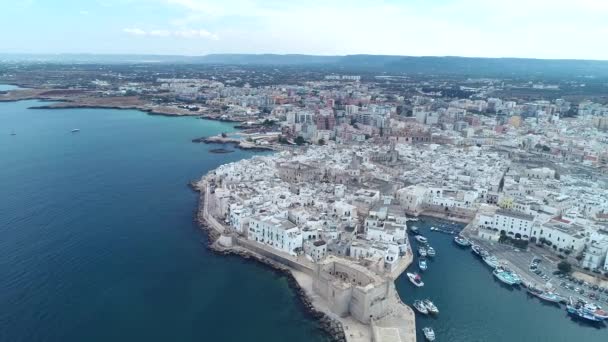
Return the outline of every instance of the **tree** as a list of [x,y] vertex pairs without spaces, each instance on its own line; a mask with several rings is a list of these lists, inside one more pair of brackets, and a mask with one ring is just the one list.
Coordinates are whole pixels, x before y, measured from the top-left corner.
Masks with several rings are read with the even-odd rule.
[[562,272],[563,273],[570,273],[572,270],[572,265],[566,261],[560,261],[557,266],[558,270]]
[[535,243],[537,239],[536,237],[531,237],[530,240],[530,242]]
[[302,136],[298,136],[297,138],[296,136],[295,143],[298,145],[303,145],[305,142],[304,138]]
[[325,145],[325,140],[322,138],[318,140],[318,145]]
[[228,135],[224,132],[222,132],[221,135],[222,138],[226,138],[227,136]]

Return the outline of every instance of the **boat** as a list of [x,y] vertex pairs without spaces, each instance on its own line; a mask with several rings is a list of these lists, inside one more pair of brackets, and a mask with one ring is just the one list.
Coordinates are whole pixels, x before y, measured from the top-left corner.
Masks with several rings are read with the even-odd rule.
[[495,256],[491,255],[488,254],[488,255],[482,257],[483,261],[489,266],[493,269],[494,269],[500,265],[499,261],[498,260]]
[[428,312],[434,314],[438,314],[439,312],[439,311],[436,305],[429,299],[425,299],[423,302]]
[[489,254],[488,253],[485,249],[482,248],[478,245],[472,245],[471,248],[473,253],[474,253],[480,257],[484,258],[483,257]]
[[434,341],[435,339],[435,334],[433,329],[429,327],[424,327],[423,330],[423,332],[425,336],[426,340],[430,341]]
[[410,281],[413,284],[418,287],[420,287],[424,286],[424,283],[421,278],[419,274],[415,273],[409,273],[408,271],[407,275]]
[[560,295],[551,291],[545,291],[541,289],[537,288],[533,286],[529,286],[527,289],[528,292],[533,295],[545,301],[552,303],[559,303],[564,299]]
[[416,234],[417,234],[419,230],[418,227],[414,226],[413,225],[410,229],[410,231]]
[[583,309],[593,314],[598,318],[603,320],[608,319],[608,313],[599,306],[594,304],[585,304]]
[[432,231],[434,231],[438,229],[436,228],[435,228],[434,226],[429,229]]
[[74,129],[70,131],[73,133],[75,133],[80,131],[80,129]]
[[420,313],[425,315],[429,313],[426,307],[422,301],[420,300],[416,300],[413,304],[414,308]]
[[428,242],[427,238],[423,237],[425,236],[420,235],[416,235],[415,238],[418,242],[425,244]]
[[430,257],[434,257],[436,254],[436,252],[434,248],[429,246],[427,249],[427,255]]
[[456,237],[455,235],[454,241],[456,244],[462,247],[468,247],[470,244],[470,242],[465,238],[459,235],[457,235]]
[[428,267],[426,259],[422,258],[420,260],[419,258],[418,264],[419,268],[421,271],[425,271]]
[[560,303],[563,301],[563,297],[556,293],[549,291],[545,291],[537,296],[540,298],[548,302],[555,303]]
[[572,316],[586,320],[592,322],[600,322],[604,319],[597,317],[590,309],[586,309],[587,305],[583,305],[580,301],[574,305],[572,299],[570,299],[570,303],[566,307],[566,311]]
[[419,218],[414,217],[412,218],[408,217],[407,220],[410,221],[415,221],[413,222],[419,221]]
[[418,252],[421,257],[425,257],[427,254],[427,249],[424,247],[419,247]]
[[517,274],[499,266],[493,272],[494,276],[504,283],[512,286],[521,284],[521,280]]

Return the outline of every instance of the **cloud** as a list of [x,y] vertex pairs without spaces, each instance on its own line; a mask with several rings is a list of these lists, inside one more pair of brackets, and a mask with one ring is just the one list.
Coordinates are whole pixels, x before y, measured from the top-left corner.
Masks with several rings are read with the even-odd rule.
[[122,32],[135,36],[162,37],[192,38],[199,38],[213,40],[219,40],[218,35],[203,29],[188,29],[172,30],[156,29],[147,31],[139,28],[125,28]]
[[147,35],[147,32],[141,29],[137,28],[126,28],[122,31],[131,35],[139,36],[143,36]]
[[217,35],[210,32],[206,30],[200,29],[198,30],[183,30],[175,31],[172,33],[176,36],[187,38],[205,38],[213,40],[218,40],[219,38]]

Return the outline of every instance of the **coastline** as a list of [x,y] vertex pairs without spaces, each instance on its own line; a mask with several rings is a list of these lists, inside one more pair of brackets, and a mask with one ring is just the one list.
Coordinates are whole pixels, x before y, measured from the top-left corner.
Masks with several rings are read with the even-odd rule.
[[303,310],[310,318],[318,322],[320,329],[329,337],[332,342],[346,342],[346,337],[344,328],[342,323],[330,317],[322,311],[317,310],[306,292],[297,280],[291,269],[279,263],[245,248],[224,248],[218,242],[220,238],[221,234],[208,223],[203,214],[205,197],[204,192],[196,186],[196,182],[190,182],[190,187],[199,194],[196,219],[195,220],[200,229],[207,235],[207,248],[216,254],[226,256],[230,255],[239,257],[265,267],[282,276],[286,277],[290,289],[294,291]]
[[31,109],[102,109],[125,110],[138,110],[146,113],[150,115],[155,115],[171,117],[197,117],[202,119],[233,123],[242,123],[247,120],[244,118],[221,118],[222,114],[212,114],[200,112],[193,112],[186,109],[167,106],[152,105],[142,99],[138,96],[125,96],[103,97],[87,96],[92,93],[83,90],[79,91],[74,91],[62,89],[45,89],[23,88],[10,91],[0,95],[0,102],[14,102],[32,100],[56,102],[52,104],[28,107]]

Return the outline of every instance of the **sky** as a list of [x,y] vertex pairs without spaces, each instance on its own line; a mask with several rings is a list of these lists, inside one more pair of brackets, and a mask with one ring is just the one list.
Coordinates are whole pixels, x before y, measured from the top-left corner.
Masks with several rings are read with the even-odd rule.
[[608,60],[608,0],[342,0],[7,0],[0,0],[0,53],[79,53],[201,55],[213,53],[285,53],[325,55],[368,54],[427,56],[512,57],[587,59]]

